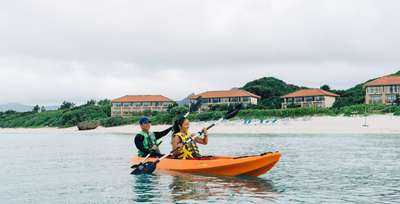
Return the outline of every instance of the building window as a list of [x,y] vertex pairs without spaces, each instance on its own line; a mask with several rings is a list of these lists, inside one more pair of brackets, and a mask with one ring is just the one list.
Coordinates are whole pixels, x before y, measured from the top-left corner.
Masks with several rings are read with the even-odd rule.
[[116,107],[121,107],[122,104],[120,103],[113,103],[113,106]]
[[381,95],[375,95],[373,96],[372,97],[372,103],[374,104],[378,104],[382,103]]
[[238,97],[234,97],[229,99],[231,100],[229,101],[234,102],[239,102],[239,98]]
[[249,102],[250,101],[250,97],[243,97],[242,100],[244,102]]
[[303,102],[303,97],[297,97],[294,99],[296,103],[299,102]]
[[324,101],[325,99],[325,97],[323,96],[319,96],[315,97],[315,100],[318,101]]
[[372,87],[368,88],[370,89],[369,93],[372,94],[379,94],[385,91],[385,88],[382,86],[378,86],[376,87]]
[[224,103],[228,103],[229,102],[229,98],[220,98],[220,102]]
[[387,93],[391,93],[391,86],[384,86],[384,92]]
[[368,93],[372,94],[376,94],[382,92],[382,87],[368,87],[367,90]]
[[124,108],[125,107],[128,107],[132,104],[130,103],[123,103]]
[[212,98],[211,101],[212,99],[212,103],[219,103],[220,102],[220,98]]
[[394,103],[395,102],[397,97],[395,96],[397,95],[386,95],[386,103]]
[[307,96],[309,97],[305,97],[305,101],[307,102],[311,102],[315,99],[311,96]]

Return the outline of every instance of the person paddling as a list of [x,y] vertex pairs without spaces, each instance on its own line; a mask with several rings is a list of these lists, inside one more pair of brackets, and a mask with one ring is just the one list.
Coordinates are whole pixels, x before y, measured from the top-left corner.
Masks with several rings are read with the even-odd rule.
[[173,125],[174,131],[172,139],[172,149],[174,150],[178,148],[179,148],[179,150],[174,152],[173,157],[176,159],[194,159],[202,157],[197,146],[197,143],[205,145],[209,144],[208,143],[208,133],[206,128],[203,129],[203,138],[197,137],[195,137],[191,142],[191,138],[196,134],[192,134],[189,132],[189,128],[190,124],[188,119],[183,117],[182,117],[175,121],[174,127]]
[[138,156],[141,157],[146,157],[149,153],[151,157],[158,157],[162,156],[158,147],[158,145],[161,143],[157,143],[157,140],[163,137],[169,133],[172,129],[172,127],[160,132],[151,132],[150,130],[151,126],[151,122],[149,118],[145,117],[142,117],[139,121],[139,123],[141,130],[135,137],[135,145],[138,150]]

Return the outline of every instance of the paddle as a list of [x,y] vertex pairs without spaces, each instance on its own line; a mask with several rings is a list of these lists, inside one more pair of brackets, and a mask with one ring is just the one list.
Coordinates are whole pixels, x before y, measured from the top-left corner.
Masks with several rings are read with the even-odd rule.
[[[190,113],[197,112],[200,108],[202,104],[202,97],[200,96],[198,97],[197,97],[195,102],[194,103],[190,103],[188,112],[186,114],[185,113],[183,117],[188,117]],[[150,151],[147,155],[139,164],[135,164],[131,166],[132,169],[137,168],[142,165],[143,165],[146,160],[147,162],[147,160],[153,152],[154,151]],[[162,142],[162,141],[157,145],[158,147]]]
[[[223,117],[218,120],[217,121],[206,128],[208,130],[213,127],[217,124],[225,120],[231,119],[232,118],[236,116],[242,108],[243,107],[242,104],[239,104],[235,106],[233,110],[230,111]],[[204,133],[203,131],[199,131],[198,133],[200,136]]]
[[[170,152],[170,153],[163,156],[162,157],[157,159],[156,161],[143,163],[136,168],[130,173],[136,175],[143,174],[149,174],[153,173],[156,169],[158,163],[162,160],[166,158],[174,153],[180,149],[180,147],[178,147]],[[207,127],[207,130],[210,129],[216,125],[224,120],[230,119],[236,116],[239,112],[243,105],[239,104],[231,111],[225,114],[225,116],[218,120],[218,121]],[[193,142],[193,139],[199,136],[193,136],[185,142],[182,144],[184,145],[188,143]],[[199,131],[199,135],[203,135],[203,131],[201,131],[200,133]]]

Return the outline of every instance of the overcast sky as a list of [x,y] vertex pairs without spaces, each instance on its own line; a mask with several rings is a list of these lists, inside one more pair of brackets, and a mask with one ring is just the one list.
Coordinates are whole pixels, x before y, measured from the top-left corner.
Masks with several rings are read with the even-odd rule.
[[311,87],[318,87],[325,83],[336,89],[345,89],[371,78],[395,72],[400,70],[400,1],[338,0],[291,0],[258,0],[228,1],[204,0],[155,1],[113,0],[1,0],[0,5],[0,103],[18,102],[28,104],[58,104],[65,100],[79,103],[90,99],[113,98],[128,94],[162,94],[173,99],[181,99],[193,92],[227,89],[243,86],[246,82],[266,76],[274,76],[290,83]]

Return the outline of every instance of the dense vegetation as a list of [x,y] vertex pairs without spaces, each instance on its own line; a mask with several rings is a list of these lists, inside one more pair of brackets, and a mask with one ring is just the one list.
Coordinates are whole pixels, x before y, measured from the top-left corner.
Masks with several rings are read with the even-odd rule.
[[[188,110],[187,106],[178,106],[172,107],[166,112],[152,112],[148,111],[144,113],[139,113],[130,117],[110,117],[110,104],[85,104],[85,105],[63,109],[41,112],[18,112],[12,111],[0,112],[0,127],[4,128],[25,127],[60,127],[60,128],[76,126],[78,122],[89,121],[98,121],[102,126],[107,127],[129,124],[136,124],[142,115],[151,116],[152,124],[172,124],[174,120]],[[372,105],[359,104],[355,105],[336,108],[325,109],[309,108],[279,109],[260,109],[248,108],[241,111],[237,117],[241,119],[261,119],[291,117],[317,116],[324,115],[330,116],[341,115],[349,116],[356,115],[383,114],[390,113],[400,116],[400,106]],[[224,115],[225,111],[221,109],[217,110],[198,113],[193,113],[188,117],[192,121],[203,121],[216,120],[220,118]]]
[[365,94],[363,86],[365,84],[358,84],[356,86],[346,90],[330,90],[333,92],[341,96],[339,98],[338,97],[334,105],[334,107],[338,108],[348,106],[359,104],[363,104],[365,101]]
[[86,121],[91,120],[97,120],[104,119],[110,116],[110,110],[111,104],[109,100],[102,100],[97,103],[93,101],[90,101],[86,104],[79,106],[75,107],[74,103],[64,102],[58,110],[54,110],[46,111],[39,112],[35,106],[33,110],[29,112],[18,112],[12,111],[0,112],[0,127],[69,127],[76,126],[78,122]]
[[281,107],[281,99],[280,97],[289,93],[297,90],[301,88],[301,87],[294,85],[285,83],[284,81],[271,77],[265,77],[249,82],[244,85],[243,89],[250,92],[255,94],[261,96],[261,100],[259,105],[264,108],[276,109]]

